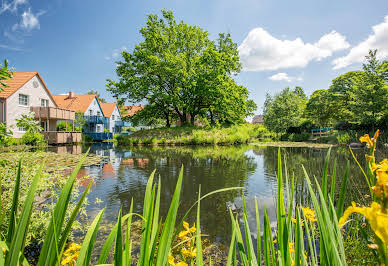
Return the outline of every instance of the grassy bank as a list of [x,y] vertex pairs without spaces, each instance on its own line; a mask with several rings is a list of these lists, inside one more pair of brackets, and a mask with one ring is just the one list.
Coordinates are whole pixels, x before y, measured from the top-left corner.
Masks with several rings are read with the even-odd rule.
[[221,145],[242,144],[259,141],[269,141],[277,136],[267,130],[264,126],[258,125],[244,124],[242,125],[235,125],[230,127],[218,128],[188,127],[162,128],[138,131],[129,136],[125,136],[119,135],[115,137],[118,143],[118,144],[131,145]]

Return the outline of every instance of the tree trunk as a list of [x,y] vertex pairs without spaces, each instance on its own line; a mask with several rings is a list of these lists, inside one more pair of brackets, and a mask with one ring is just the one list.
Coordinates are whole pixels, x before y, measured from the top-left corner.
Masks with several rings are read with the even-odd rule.
[[190,121],[193,126],[195,122],[195,117],[196,115],[192,113],[190,115]]
[[210,117],[211,126],[214,126],[215,124],[213,113],[211,110],[212,109],[209,109]]
[[168,113],[165,113],[166,125],[167,128],[170,128],[170,124],[169,115]]

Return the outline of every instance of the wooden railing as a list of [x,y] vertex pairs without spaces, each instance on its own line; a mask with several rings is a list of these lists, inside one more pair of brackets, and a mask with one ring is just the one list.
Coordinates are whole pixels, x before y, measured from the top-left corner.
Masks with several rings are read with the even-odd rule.
[[75,112],[73,111],[55,107],[31,107],[31,112],[35,112],[35,119],[41,119],[66,120],[75,120]]
[[81,132],[63,131],[44,131],[46,132],[41,132],[44,136],[48,143],[49,144],[62,144],[77,143],[81,142],[82,138]]

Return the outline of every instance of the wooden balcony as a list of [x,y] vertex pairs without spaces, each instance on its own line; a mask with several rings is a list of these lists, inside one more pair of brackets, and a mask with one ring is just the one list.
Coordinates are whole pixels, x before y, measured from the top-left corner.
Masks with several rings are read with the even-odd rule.
[[35,112],[35,119],[50,120],[75,120],[75,112],[73,111],[60,108],[52,107],[31,107],[31,112]]
[[82,139],[81,132],[60,131],[59,131],[47,131],[45,132],[41,132],[44,136],[48,143],[49,144],[64,144],[77,143],[81,142]]

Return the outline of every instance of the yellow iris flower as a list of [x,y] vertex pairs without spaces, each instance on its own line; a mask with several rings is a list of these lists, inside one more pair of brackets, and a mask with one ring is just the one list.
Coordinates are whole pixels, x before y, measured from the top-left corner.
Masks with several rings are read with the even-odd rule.
[[191,247],[190,250],[186,249],[187,248],[182,248],[181,253],[182,251],[182,253],[185,258],[190,257],[195,257],[196,255],[196,248],[193,249],[193,247]]
[[177,236],[183,240],[187,240],[187,236],[185,235],[190,234],[191,234],[195,232],[196,232],[195,222],[194,224],[190,229],[189,224],[190,223],[188,223],[184,221],[183,224],[183,228],[184,226],[185,230],[180,232]]
[[315,216],[315,211],[311,209],[308,207],[302,207],[301,205],[300,209],[301,208],[307,220],[308,220],[312,222],[316,222],[317,220]]
[[359,213],[366,217],[369,222],[372,229],[379,238],[386,244],[388,243],[388,214],[384,213],[381,205],[376,202],[372,202],[371,207],[357,207],[353,201],[352,206],[348,207],[344,214],[339,221],[339,226],[342,227],[345,223],[350,215],[354,213]]
[[365,134],[364,136],[360,137],[360,141],[361,143],[365,142],[368,148],[374,147],[373,148],[375,149],[377,140],[379,135],[379,128],[375,133],[373,138],[370,138],[369,134]]

